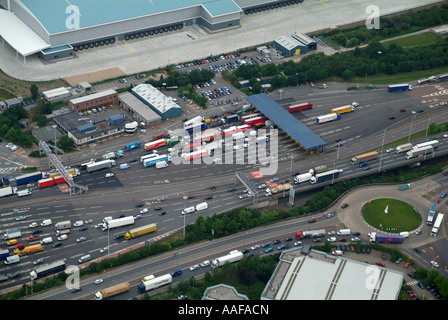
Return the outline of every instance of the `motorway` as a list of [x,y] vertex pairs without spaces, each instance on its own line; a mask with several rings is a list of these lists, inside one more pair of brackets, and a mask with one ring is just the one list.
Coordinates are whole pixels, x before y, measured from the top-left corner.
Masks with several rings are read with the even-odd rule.
[[[84,231],[74,228],[68,239],[63,241],[63,246],[58,248],[47,245],[44,252],[24,257],[19,265],[5,266],[0,267],[0,272],[10,274],[20,270],[23,274],[22,278],[9,281],[0,285],[3,290],[24,283],[33,266],[32,261],[42,257],[45,262],[65,258],[67,265],[77,265],[77,258],[89,252],[95,260],[104,256],[99,250],[110,244],[110,252],[118,252],[146,240],[142,239],[125,241],[113,239],[113,232],[109,234],[93,227],[105,217],[136,214],[140,210],[134,206],[142,200],[149,211],[136,221],[135,226],[140,226],[155,222],[159,225],[155,236],[165,235],[183,228],[184,224],[192,223],[198,214],[205,216],[226,211],[243,205],[251,206],[251,199],[237,199],[244,187],[236,183],[235,170],[249,172],[258,169],[257,165],[216,164],[172,165],[164,169],[144,168],[138,160],[146,151],[139,149],[129,152],[117,162],[117,166],[111,169],[89,174],[83,171],[74,181],[89,187],[89,194],[70,198],[66,188],[53,187],[42,189],[34,188],[34,193],[18,202],[16,197],[2,199],[0,212],[1,232],[21,227],[25,239],[34,230],[27,226],[32,222],[52,218],[54,223],[68,218],[72,221],[93,219],[93,224],[87,224],[88,229]],[[306,86],[286,90],[281,97],[276,93],[271,94],[283,107],[296,101],[310,101],[316,106],[312,109],[295,115],[329,143],[327,152],[314,156],[303,155],[285,136],[280,136],[279,144],[278,179],[292,179],[292,174],[298,171],[303,172],[317,165],[324,164],[343,170],[342,175],[335,182],[369,173],[350,164],[350,157],[381,145],[398,138],[408,136],[412,125],[412,132],[424,130],[432,118],[438,123],[448,122],[448,113],[416,97],[434,89],[431,85],[415,89],[411,94],[405,93],[388,94],[385,89],[358,92],[348,91],[340,84],[331,84],[329,89],[322,90]],[[354,112],[343,116],[341,120],[319,125],[314,122],[315,117],[328,111],[336,105],[348,104],[353,101],[360,103],[360,107]],[[382,152],[381,160],[372,161],[370,172],[382,170],[417,161],[405,159],[403,154]],[[106,151],[118,149],[124,140],[131,141],[136,139],[142,142],[148,141],[148,134],[132,137],[124,137],[96,147],[94,155],[83,153],[83,157],[99,156]],[[207,200],[210,209],[182,217],[180,213],[183,208],[203,202],[207,195],[213,195],[213,199]],[[322,187],[305,183],[295,187],[297,194],[296,205],[301,199],[300,193]],[[435,155],[448,152],[448,139],[439,138],[440,144]],[[42,231],[41,238],[48,236],[55,238],[53,226],[39,227]],[[132,158],[137,160],[128,170],[119,170],[118,165],[123,162],[129,162]],[[71,156],[60,156],[74,164],[82,159]],[[162,216],[152,209],[160,205],[167,214]],[[342,139],[344,145],[336,149],[334,139]],[[25,215],[27,220],[15,221],[16,215]],[[234,185],[238,188],[236,192],[227,192],[227,188]],[[424,109],[413,118],[411,110]],[[114,173],[114,177],[106,179],[104,175],[109,171]],[[84,235],[88,240],[80,243],[75,240]],[[176,127],[180,123],[171,123],[165,130]],[[193,199],[183,199],[183,195],[196,195]],[[257,185],[270,177],[254,180]],[[206,110],[205,116],[213,114],[216,110]],[[159,153],[167,153],[167,147],[161,147]],[[156,200],[161,196],[165,197],[164,203]],[[403,108],[407,108],[407,112],[399,112]],[[395,116],[394,120],[389,120],[390,115]],[[8,151],[0,148],[2,154]]]

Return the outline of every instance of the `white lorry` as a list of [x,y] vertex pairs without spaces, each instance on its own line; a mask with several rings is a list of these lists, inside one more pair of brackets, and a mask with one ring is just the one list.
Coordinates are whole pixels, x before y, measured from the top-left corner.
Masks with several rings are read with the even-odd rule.
[[32,190],[28,188],[29,189],[25,189],[23,190],[17,191],[17,196],[20,197],[28,195],[31,195],[32,194]]
[[211,264],[211,268],[214,269],[220,267],[222,267],[226,262],[232,263],[240,261],[243,257],[243,253],[237,250],[235,250],[230,252],[226,255],[212,260]]
[[206,202],[202,202],[204,203],[198,203],[200,204],[196,205],[196,211],[199,211],[204,210],[208,208],[208,203]]
[[341,236],[346,235],[350,235],[351,233],[350,229],[342,229],[338,231],[337,230],[337,235]]
[[308,173],[305,173],[298,175],[294,177],[294,182],[295,184],[299,184],[303,182],[310,181],[311,177],[313,177],[313,174],[310,172],[306,172]]
[[104,231],[120,227],[129,225],[134,224],[135,220],[133,216],[129,216],[125,217],[116,219],[109,220],[104,223],[103,224],[101,228],[103,232]]

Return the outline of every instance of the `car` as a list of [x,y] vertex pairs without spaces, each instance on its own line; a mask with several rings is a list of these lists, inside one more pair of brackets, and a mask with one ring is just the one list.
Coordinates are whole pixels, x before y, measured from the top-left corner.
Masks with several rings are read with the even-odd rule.
[[437,198],[434,202],[434,203],[439,204],[440,200],[440,199]]
[[432,263],[430,264],[437,268],[439,267],[439,264],[437,262],[433,260],[434,261],[429,262]]
[[409,260],[408,263],[407,261],[404,265],[404,268],[408,268],[410,264]]
[[365,166],[367,167],[363,167],[362,171],[363,169],[363,171],[367,171],[371,169],[371,167],[369,166]]
[[357,237],[354,237],[350,239],[352,240],[350,241],[355,242],[362,240],[361,239]]
[[27,239],[28,242],[36,241],[40,239],[40,237],[36,236],[34,236],[30,235]]
[[346,238],[339,238],[339,242],[346,242]]
[[261,247],[260,246],[260,245],[253,245],[251,248],[251,250],[255,250]]
[[108,247],[104,247],[100,249],[100,253],[104,253],[108,251]]
[[387,119],[392,120],[396,119],[395,118],[394,116],[391,116]]
[[321,238],[320,237],[316,237],[315,239],[314,237],[312,241],[315,242],[321,242]]
[[58,242],[53,243],[52,247],[54,248],[62,246],[62,242],[58,241]]
[[87,240],[86,237],[80,237],[75,240],[78,242],[82,242]]
[[368,166],[368,162],[361,162],[359,165],[360,168],[365,167],[366,167]]
[[166,211],[161,211],[157,214],[160,216],[167,214],[166,213]]
[[425,111],[422,109],[420,109],[416,112],[419,113],[423,113]]
[[332,218],[334,215],[334,213],[328,213],[326,216],[326,218]]
[[281,245],[277,247],[277,250],[282,250],[286,248],[286,246],[285,245]]
[[32,228],[38,227],[38,223],[36,222],[34,222],[30,224],[29,227]]
[[281,241],[279,240],[275,240],[271,242],[273,245],[281,243]]
[[397,264],[401,263],[402,259],[402,257],[398,257],[395,262]]
[[202,267],[206,267],[210,265],[210,261],[208,260],[206,260],[200,263],[201,268]]
[[78,230],[80,231],[84,231],[88,230],[88,227],[82,227]]
[[288,237],[283,240],[284,242],[288,242],[294,240],[290,237]]
[[420,248],[416,247],[412,248],[414,249],[414,251],[418,252],[416,253],[421,253],[422,251]]
[[134,206],[138,208],[139,207],[143,207],[144,204],[141,202],[138,203]]
[[107,178],[115,176],[114,175],[114,173],[113,173],[109,172],[111,173],[106,173],[105,176]]
[[69,237],[65,234],[61,235],[56,238],[60,241],[65,240]]
[[156,206],[155,208],[154,206],[154,211],[158,211],[162,210],[162,207],[160,206]]
[[75,293],[82,290],[81,287],[79,287],[71,289],[71,293]]
[[230,188],[229,189],[228,187],[227,192],[231,192],[236,191],[236,188],[232,187]]
[[408,110],[404,109],[400,109],[400,112],[406,112]]
[[349,204],[345,203],[343,204],[342,204],[341,208],[343,208],[343,209],[349,206]]
[[265,253],[269,253],[273,251],[273,249],[274,248],[270,247],[266,249],[265,248]]
[[205,198],[205,200],[208,200],[213,199],[213,196],[211,195],[207,195]]
[[196,197],[193,195],[185,195],[187,196],[183,196],[184,201],[185,200],[188,199],[192,199]]
[[134,214],[133,216],[135,220],[140,219],[143,217],[139,214]]
[[260,184],[260,186],[259,184],[258,189],[262,189],[267,187],[268,186],[264,183]]
[[144,208],[139,211],[140,214],[147,213],[149,211],[148,208]]
[[183,294],[182,294],[178,296],[178,300],[188,300],[188,296]]
[[335,235],[336,233],[336,231],[330,231],[329,230],[328,235],[332,236],[330,235]]
[[201,267],[197,264],[195,265],[194,265],[190,267],[190,271],[194,271],[200,268]]
[[316,221],[316,219],[310,219],[309,218],[308,223],[315,223]]
[[243,194],[239,196],[239,199],[245,199],[249,197],[249,195],[247,194]]
[[41,258],[40,258],[36,260],[34,262],[33,260],[33,265],[36,265],[41,264],[45,261]]
[[335,145],[338,147],[340,147],[344,145],[343,142],[339,142]]
[[381,266],[385,267],[383,266],[385,266],[384,262],[380,261],[376,261],[375,264]]
[[447,196],[447,194],[448,193],[444,192],[440,195],[440,198],[443,198]]
[[15,145],[13,145],[10,150],[13,151],[17,151],[15,150],[19,149],[19,147]]
[[85,220],[86,225],[87,224],[89,224],[93,223],[93,219],[87,219],[89,220]]
[[98,279],[94,281],[94,284],[101,284],[103,281],[103,279]]
[[440,104],[438,105],[443,106],[448,104],[448,102],[440,102]]
[[131,158],[130,163],[135,163],[139,161],[136,159],[132,159]]
[[33,183],[28,183],[26,186],[27,188],[31,188],[35,186],[35,184]]
[[270,180],[271,182],[275,182],[279,181],[279,178],[277,177],[272,178]]
[[425,288],[422,282],[418,282],[417,285],[422,289],[424,289]]
[[388,153],[392,152],[396,149],[392,148],[389,148],[385,151]]
[[415,277],[414,273],[408,273],[407,275],[411,278],[415,278]]
[[74,227],[82,226],[84,224],[82,220],[78,221],[77,220],[74,224]]
[[302,244],[302,242],[300,241],[296,241],[298,242],[294,242],[294,246],[301,246]]
[[22,216],[18,216],[14,219],[17,221],[21,221],[26,219],[26,216],[20,215]]

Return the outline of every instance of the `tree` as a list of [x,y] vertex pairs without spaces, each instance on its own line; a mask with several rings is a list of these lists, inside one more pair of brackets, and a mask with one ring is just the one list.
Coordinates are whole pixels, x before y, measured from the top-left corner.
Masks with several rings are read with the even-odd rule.
[[72,138],[70,138],[67,136],[63,136],[58,140],[57,145],[57,146],[63,150],[65,152],[71,151],[72,150],[76,147],[75,143]]
[[30,88],[31,98],[33,99],[37,99],[39,95],[38,88],[38,87],[35,83],[31,84]]

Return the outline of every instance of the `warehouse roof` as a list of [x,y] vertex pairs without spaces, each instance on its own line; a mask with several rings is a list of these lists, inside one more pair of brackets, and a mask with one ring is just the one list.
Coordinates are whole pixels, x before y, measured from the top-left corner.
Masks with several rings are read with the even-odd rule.
[[321,251],[313,250],[307,255],[300,254],[300,248],[283,251],[279,262],[272,276],[261,295],[261,299],[270,300],[397,300],[404,276],[403,272],[373,265],[361,261],[349,259],[342,256],[334,256]]
[[177,103],[175,103],[171,97],[168,97],[156,88],[149,84],[139,84],[131,90],[133,94],[149,105],[156,110],[161,114],[163,114],[171,109],[182,109]]
[[298,120],[268,96],[264,93],[250,96],[246,98],[252,105],[272,121],[295,141],[301,145],[302,145],[305,150],[315,150],[328,144],[305,125]]
[[[63,0],[19,0],[41,23],[48,33],[52,34],[61,32],[72,31],[67,25],[69,19],[71,24],[76,19],[71,19],[75,15],[79,15],[79,28],[85,28],[145,16],[197,6],[202,6],[212,16],[217,16],[241,11],[240,7],[232,0],[185,0],[181,1],[177,0],[135,0],[131,1],[113,0],[73,0],[69,1]],[[107,14],[98,14],[105,11],[107,7]]]
[[288,50],[293,50],[300,46],[304,47],[304,44],[297,40],[289,36],[283,35],[282,35],[277,38],[273,40]]

